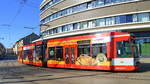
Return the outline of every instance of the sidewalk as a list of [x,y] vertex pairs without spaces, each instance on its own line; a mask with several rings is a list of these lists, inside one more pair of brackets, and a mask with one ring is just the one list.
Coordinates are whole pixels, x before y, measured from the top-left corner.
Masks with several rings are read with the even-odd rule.
[[150,58],[140,58],[140,62],[143,63],[150,63]]

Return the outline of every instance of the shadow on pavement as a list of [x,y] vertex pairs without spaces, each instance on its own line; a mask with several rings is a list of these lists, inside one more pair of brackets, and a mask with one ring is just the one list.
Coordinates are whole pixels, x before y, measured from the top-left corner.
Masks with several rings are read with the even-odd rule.
[[138,72],[145,72],[150,71],[150,63],[142,63],[141,62],[140,67],[137,71]]

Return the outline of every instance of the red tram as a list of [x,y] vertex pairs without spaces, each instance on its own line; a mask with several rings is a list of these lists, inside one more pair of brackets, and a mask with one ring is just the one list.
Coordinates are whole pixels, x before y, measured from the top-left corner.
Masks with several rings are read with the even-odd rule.
[[24,46],[19,50],[20,54],[18,54],[18,61],[22,63],[27,64],[38,66],[54,67],[61,68],[65,68],[84,69],[103,70],[120,71],[133,71],[137,69],[138,69],[138,58],[137,49],[135,44],[133,38],[130,33],[114,32],[110,32],[106,33],[100,33],[84,35],[74,36],[59,38],[44,40],[40,42],[37,42],[27,45]]

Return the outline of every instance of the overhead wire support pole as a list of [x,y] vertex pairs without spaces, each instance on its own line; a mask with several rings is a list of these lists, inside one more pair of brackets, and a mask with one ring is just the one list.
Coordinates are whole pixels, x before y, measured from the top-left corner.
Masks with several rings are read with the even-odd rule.
[[[42,47],[42,53],[43,51],[42,56],[42,62],[43,60],[42,65],[45,67],[47,67],[47,58],[43,57],[45,56],[45,53],[44,53],[47,46],[47,40],[44,40],[43,36],[42,34],[41,38],[43,46]],[[47,24],[40,24],[40,30],[42,26],[46,26],[47,28],[51,26]],[[45,29],[44,27],[44,31],[47,31]]]

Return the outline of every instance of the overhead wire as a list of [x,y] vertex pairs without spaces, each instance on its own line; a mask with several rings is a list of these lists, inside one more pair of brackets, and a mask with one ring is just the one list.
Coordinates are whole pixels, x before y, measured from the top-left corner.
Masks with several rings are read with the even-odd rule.
[[27,0],[21,0],[20,3],[21,4],[19,8],[16,13],[12,19],[9,24],[12,25],[12,24],[16,19],[21,12],[24,7],[24,6],[27,2]]

